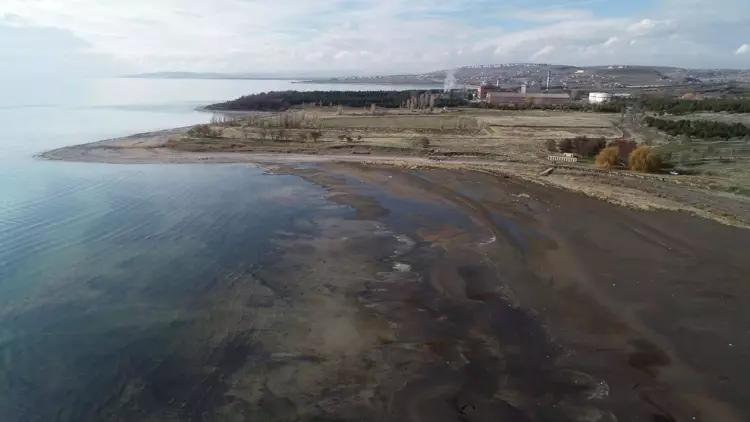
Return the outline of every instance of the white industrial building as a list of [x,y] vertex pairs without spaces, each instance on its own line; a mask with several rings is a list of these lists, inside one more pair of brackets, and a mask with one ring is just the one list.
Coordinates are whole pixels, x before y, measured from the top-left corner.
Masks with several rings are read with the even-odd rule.
[[613,97],[613,95],[609,93],[599,92],[593,92],[589,93],[589,103],[596,104],[606,103],[612,101]]

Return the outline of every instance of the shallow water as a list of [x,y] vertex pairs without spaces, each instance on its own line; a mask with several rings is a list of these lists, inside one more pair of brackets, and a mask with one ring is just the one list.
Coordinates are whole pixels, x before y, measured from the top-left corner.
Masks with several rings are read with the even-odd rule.
[[[161,397],[159,391],[180,391],[176,386],[193,383],[213,358],[218,368],[240,364],[231,356],[207,358],[204,346],[212,343],[212,332],[226,326],[215,313],[218,305],[227,301],[226,282],[253,277],[279,250],[271,241],[284,232],[300,236],[316,229],[309,219],[323,215],[333,219],[349,214],[348,208],[328,204],[322,189],[293,176],[269,175],[248,166],[136,165],[125,166],[41,161],[33,156],[45,150],[135,133],[206,122],[212,115],[194,111],[195,107],[249,93],[282,89],[337,89],[333,86],[293,85],[288,81],[238,81],[101,79],[95,80],[0,81],[0,205],[0,413],[2,421],[120,419],[112,409],[132,409],[131,417],[149,406],[143,396],[162,406],[175,398]],[[247,344],[229,336],[216,341],[237,344],[218,349],[228,353]],[[138,405],[110,402],[140,396]],[[236,356],[253,356],[249,350]],[[347,85],[341,89],[363,88]],[[147,395],[142,388],[154,389]]]

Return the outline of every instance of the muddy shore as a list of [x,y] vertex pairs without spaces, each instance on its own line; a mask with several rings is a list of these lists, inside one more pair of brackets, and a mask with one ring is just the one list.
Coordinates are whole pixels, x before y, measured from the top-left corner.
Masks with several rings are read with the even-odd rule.
[[[383,420],[465,420],[564,421],[569,420],[738,421],[750,418],[750,409],[742,396],[750,387],[747,327],[750,315],[743,305],[750,297],[750,289],[743,281],[750,268],[743,255],[750,242],[747,232],[679,213],[634,211],[570,193],[547,189],[525,182],[466,172],[435,170],[414,172],[346,165],[325,165],[325,169],[285,170],[327,187],[332,200],[355,208],[360,218],[374,220],[414,236],[417,247],[401,259],[415,274],[408,272],[400,279],[365,284],[356,296],[376,320],[388,321],[378,336],[389,339],[377,348],[380,356],[401,356],[395,361],[373,359],[374,373],[381,373],[376,392],[383,401],[372,410]],[[398,202],[414,200],[456,213],[453,217],[401,213]]]
[[[550,421],[741,421],[750,418],[744,392],[750,390],[750,313],[744,305],[750,298],[747,230],[677,212],[636,210],[510,176],[519,172],[510,163],[494,163],[488,172],[418,167],[431,161],[427,158],[409,157],[404,168],[357,165],[363,161],[394,162],[394,157],[331,157],[226,153],[200,154],[167,150],[163,144],[176,133],[161,132],[51,151],[41,157],[54,160],[123,163],[261,163],[276,173],[294,174],[326,189],[328,200],[354,210],[351,219],[322,219],[301,223],[317,229],[308,237],[281,236],[277,241],[281,265],[254,272],[245,282],[216,289],[217,300],[230,294],[232,308],[252,307],[251,315],[235,321],[219,313],[212,321],[226,329],[226,336],[214,334],[217,346],[204,359],[215,368],[200,391],[176,391],[184,397],[187,420],[230,420],[239,413],[259,415],[258,420]],[[669,200],[655,195],[650,210]],[[487,163],[458,160],[485,170]],[[555,175],[561,183],[571,183],[570,175]],[[624,188],[637,192],[637,180]]]

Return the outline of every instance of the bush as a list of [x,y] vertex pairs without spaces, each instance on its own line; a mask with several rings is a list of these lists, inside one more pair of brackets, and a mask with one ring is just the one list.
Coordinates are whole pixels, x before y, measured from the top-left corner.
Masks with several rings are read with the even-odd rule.
[[430,142],[429,138],[425,137],[423,137],[414,141],[414,145],[415,147],[419,147],[423,149],[428,149],[430,146]]
[[583,157],[593,157],[597,155],[601,150],[605,148],[606,144],[605,138],[588,138],[584,136],[573,138],[573,146],[574,152],[578,154]]
[[611,146],[601,150],[597,156],[595,161],[597,168],[604,168],[604,169],[616,167],[619,163],[619,148],[615,146]]
[[662,166],[661,157],[653,151],[651,147],[645,146],[641,146],[634,150],[629,157],[629,166],[631,170],[642,172],[652,173],[660,171]]
[[[605,138],[589,138],[585,136],[577,136],[579,137],[563,139],[558,143],[559,151],[565,153],[575,153],[583,157],[594,157],[606,146],[606,142]],[[550,148],[549,142],[547,145],[548,149]]]
[[564,139],[559,142],[558,147],[559,151],[565,153],[572,153],[573,151],[573,143],[572,139]]
[[557,143],[555,140],[550,139],[546,141],[546,147],[548,151],[553,152],[558,152],[558,148]]
[[726,123],[718,121],[704,120],[680,120],[660,119],[648,116],[643,120],[648,126],[653,127],[670,135],[675,136],[683,135],[688,138],[693,137],[705,139],[717,138],[722,139],[729,139],[750,136],[750,127],[739,122],[733,123]]

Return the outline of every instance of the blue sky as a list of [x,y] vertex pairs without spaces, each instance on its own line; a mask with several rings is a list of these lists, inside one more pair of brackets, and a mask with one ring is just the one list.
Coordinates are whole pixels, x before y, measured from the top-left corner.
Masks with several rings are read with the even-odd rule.
[[0,72],[117,74],[169,70],[236,72],[267,72],[352,74],[413,72],[452,68],[464,65],[512,62],[537,62],[582,65],[613,64],[647,64],[692,67],[750,67],[750,5],[747,0],[577,0],[377,0],[4,0],[0,1]]

